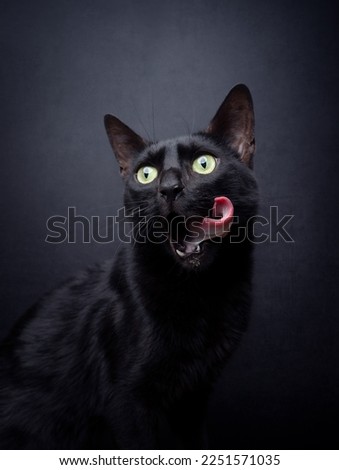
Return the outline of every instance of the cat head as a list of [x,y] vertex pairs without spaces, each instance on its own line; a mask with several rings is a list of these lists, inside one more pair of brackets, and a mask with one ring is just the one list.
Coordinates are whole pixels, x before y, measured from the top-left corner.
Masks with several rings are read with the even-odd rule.
[[218,256],[223,247],[230,244],[230,233],[245,227],[248,220],[255,215],[257,203],[257,188],[253,172],[253,157],[255,148],[254,131],[254,115],[251,95],[246,85],[237,85],[230,92],[205,130],[197,133],[160,142],[148,142],[115,117],[110,115],[105,115],[105,126],[110,142],[119,164],[121,174],[125,183],[125,205],[128,212],[136,217],[135,232],[136,242],[152,248],[154,253],[165,254],[181,266],[188,269],[202,269],[210,265]]

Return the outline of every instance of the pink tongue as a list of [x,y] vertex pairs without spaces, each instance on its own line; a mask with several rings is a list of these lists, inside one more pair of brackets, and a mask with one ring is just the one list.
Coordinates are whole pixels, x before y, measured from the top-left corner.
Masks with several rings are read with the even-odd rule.
[[215,197],[211,216],[219,218],[211,218],[207,217],[203,218],[201,222],[195,222],[190,229],[194,234],[193,236],[189,236],[185,239],[186,249],[186,253],[196,251],[198,244],[205,240],[217,237],[224,237],[229,232],[232,223],[234,210],[232,202],[225,196]]
[[213,217],[221,217],[216,219],[207,217],[203,219],[202,224],[202,228],[205,235],[204,239],[212,238],[217,237],[223,237],[229,232],[233,217],[234,210],[232,202],[226,197],[222,196],[214,198],[214,205],[212,211]]

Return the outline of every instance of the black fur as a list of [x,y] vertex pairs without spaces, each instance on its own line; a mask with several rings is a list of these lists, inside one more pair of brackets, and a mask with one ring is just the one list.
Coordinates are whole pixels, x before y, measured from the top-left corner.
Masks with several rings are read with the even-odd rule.
[[[219,243],[209,240],[205,241],[202,255],[193,261],[179,259],[168,243],[138,243],[138,237],[148,231],[151,238],[153,224],[148,224],[135,228],[135,243],[123,243],[115,261],[90,269],[46,296],[21,319],[2,346],[0,358],[0,447],[5,449],[20,448],[31,449],[50,448],[63,449],[200,448],[204,447],[203,423],[207,397],[214,381],[245,329],[250,304],[252,244],[247,240],[232,244],[228,235]],[[239,85],[231,91],[205,132],[157,143],[147,143],[116,118],[106,116],[106,128],[125,181],[125,203],[128,215],[140,207],[147,220],[161,216],[170,220],[174,215],[206,217],[216,196],[226,195],[232,202],[240,223],[232,225],[231,234],[255,214],[257,203],[257,188],[251,168],[254,148],[252,101],[246,86]],[[192,159],[202,153],[213,154],[220,164],[210,175],[194,174],[191,169]],[[146,186],[136,182],[135,174],[142,161],[157,166],[159,173],[158,180]],[[165,176],[182,185],[180,198],[163,198],[159,189]]]

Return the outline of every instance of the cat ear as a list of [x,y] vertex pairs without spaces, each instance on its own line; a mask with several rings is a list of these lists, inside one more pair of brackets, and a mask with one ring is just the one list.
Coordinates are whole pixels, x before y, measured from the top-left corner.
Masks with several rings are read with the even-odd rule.
[[240,84],[232,88],[207,128],[206,132],[225,139],[229,144],[237,153],[240,159],[248,166],[252,168],[253,165],[252,160],[255,148],[254,127],[254,114],[252,98],[249,89],[244,84]]
[[114,116],[107,114],[104,118],[105,127],[111,145],[120,167],[121,176],[126,177],[128,174],[133,157],[147,146],[147,142],[145,141],[137,134],[126,125]]

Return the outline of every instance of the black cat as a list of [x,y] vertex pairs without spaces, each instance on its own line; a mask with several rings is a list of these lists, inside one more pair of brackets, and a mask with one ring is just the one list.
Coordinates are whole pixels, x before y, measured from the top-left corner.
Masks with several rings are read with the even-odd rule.
[[116,118],[109,115],[105,117],[105,126],[125,183],[126,216],[134,220],[133,243],[123,243],[115,261],[89,270],[46,296],[21,319],[0,349],[0,448],[110,449],[203,448],[203,423],[207,398],[213,382],[237,343],[245,327],[250,304],[252,247],[248,238],[235,235],[252,222],[257,206],[257,187],[252,170],[254,147],[254,118],[251,94],[245,85],[238,85],[231,90],[206,130],[192,135],[154,143],[147,142]]

